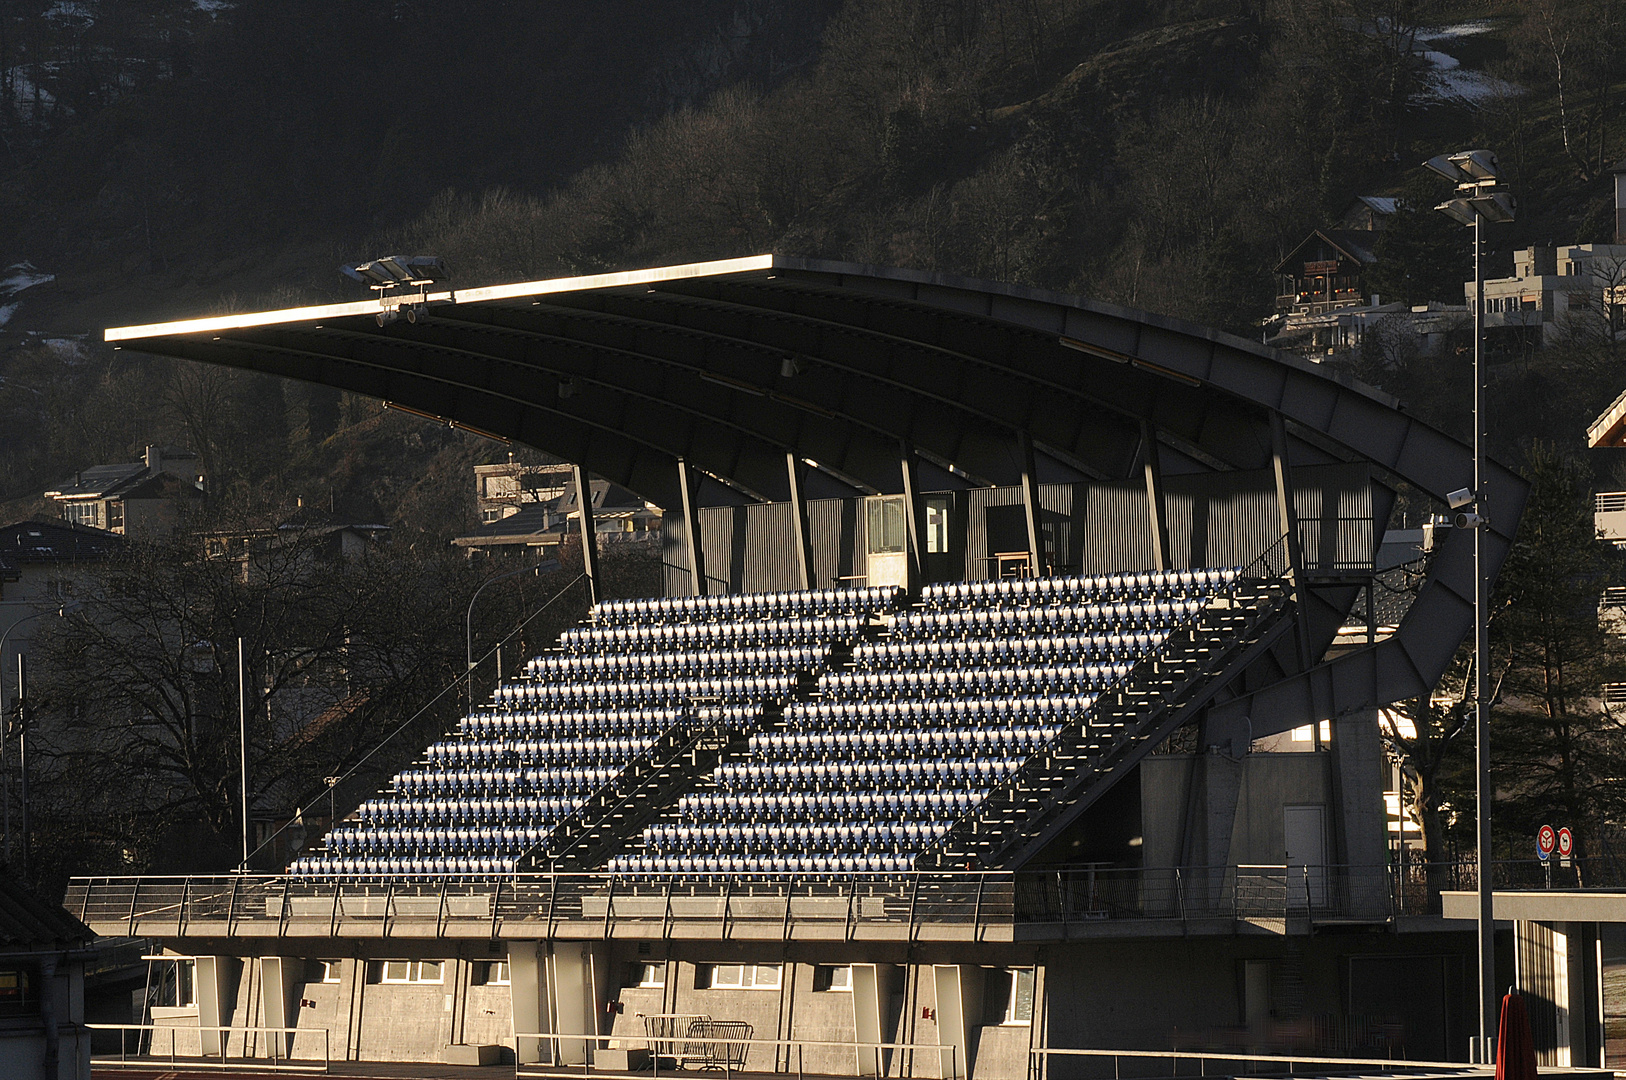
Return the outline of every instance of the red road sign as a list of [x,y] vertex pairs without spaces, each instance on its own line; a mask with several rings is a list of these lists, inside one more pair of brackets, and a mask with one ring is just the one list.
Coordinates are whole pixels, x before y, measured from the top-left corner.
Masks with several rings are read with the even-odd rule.
[[1562,858],[1569,858],[1573,850],[1573,838],[1570,830],[1565,826],[1558,830],[1556,838],[1556,852]]
[[1553,852],[1557,842],[1557,835],[1551,825],[1542,825],[1537,832],[1537,839],[1538,857],[1545,862]]

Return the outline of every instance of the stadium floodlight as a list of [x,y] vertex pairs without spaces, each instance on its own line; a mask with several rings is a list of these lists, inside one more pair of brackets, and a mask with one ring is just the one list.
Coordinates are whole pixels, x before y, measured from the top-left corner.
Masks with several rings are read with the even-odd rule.
[[[1490,769],[1488,601],[1483,539],[1487,524],[1485,480],[1488,417],[1484,362],[1484,280],[1482,236],[1484,223],[1513,221],[1515,208],[1514,196],[1499,189],[1497,156],[1486,150],[1468,150],[1429,159],[1423,166],[1455,183],[1456,195],[1434,208],[1473,230],[1474,298],[1472,307],[1474,396],[1473,401],[1474,486],[1449,494],[1454,527],[1472,533],[1474,572],[1473,596],[1475,640],[1472,687],[1475,714],[1476,794],[1476,841],[1479,1026],[1472,1060],[1484,1064],[1492,1062],[1498,1003],[1495,987],[1494,917],[1490,859],[1491,843],[1490,803],[1493,791]],[[1463,509],[1472,502],[1475,510]]]
[[408,256],[391,255],[353,266],[347,265],[340,268],[343,274],[380,292],[400,288],[420,288],[444,279],[447,275],[444,262],[440,257],[429,255]]
[[1486,150],[1469,150],[1447,155],[1439,155],[1424,162],[1424,166],[1458,185],[1497,181],[1499,169],[1498,159],[1494,153]]

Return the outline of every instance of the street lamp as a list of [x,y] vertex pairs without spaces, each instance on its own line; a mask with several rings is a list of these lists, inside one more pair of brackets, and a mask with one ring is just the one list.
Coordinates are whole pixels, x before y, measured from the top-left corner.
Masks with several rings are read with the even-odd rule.
[[1492,796],[1489,747],[1488,608],[1483,558],[1483,530],[1489,524],[1488,493],[1484,487],[1487,408],[1484,368],[1484,281],[1481,236],[1485,222],[1508,222],[1514,219],[1515,198],[1498,187],[1498,163],[1495,154],[1484,150],[1471,150],[1432,158],[1424,165],[1455,183],[1457,195],[1434,208],[1473,230],[1475,297],[1473,305],[1473,356],[1474,378],[1473,436],[1474,470],[1472,489],[1453,492],[1449,499],[1456,526],[1473,529],[1475,653],[1473,658],[1476,744],[1476,848],[1479,1007],[1478,1063],[1492,1062],[1492,1034],[1497,1028],[1497,995],[1495,990],[1493,893],[1490,863],[1490,800]]
[[[472,710],[473,680],[472,673],[476,665],[473,655],[472,636],[472,613],[476,602],[482,592],[492,584],[527,573],[539,575],[544,568],[553,564],[553,560],[547,560],[536,565],[522,568],[494,576],[482,582],[471,597],[466,613],[466,675],[468,679],[468,688],[469,706]],[[497,662],[500,670],[500,654]]]

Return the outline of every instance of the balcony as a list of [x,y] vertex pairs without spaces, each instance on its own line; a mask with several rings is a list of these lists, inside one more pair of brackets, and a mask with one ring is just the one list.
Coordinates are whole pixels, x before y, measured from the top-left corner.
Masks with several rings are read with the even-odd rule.
[[1626,492],[1596,493],[1594,510],[1596,531],[1599,538],[1618,544],[1626,543]]

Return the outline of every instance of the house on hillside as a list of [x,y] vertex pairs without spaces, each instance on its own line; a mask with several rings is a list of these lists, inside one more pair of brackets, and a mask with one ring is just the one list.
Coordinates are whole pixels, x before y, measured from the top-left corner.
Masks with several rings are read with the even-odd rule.
[[27,651],[25,644],[36,623],[28,621],[49,610],[52,604],[69,601],[74,591],[74,581],[87,564],[99,562],[117,553],[125,544],[124,538],[106,531],[65,521],[28,520],[0,527],[0,642],[0,686],[9,686],[15,674],[14,655]]
[[[481,524],[469,533],[451,541],[468,556],[529,554],[543,558],[557,555],[561,544],[577,533],[580,510],[570,464],[528,465],[512,462],[474,467]],[[601,543],[630,540],[658,543],[662,517],[661,511],[626,489],[602,479],[589,479],[594,529]]]
[[63,520],[136,538],[164,536],[172,533],[182,504],[202,498],[205,483],[197,455],[189,450],[172,447],[147,446],[140,460],[130,463],[98,465],[82,470],[43,495],[60,506]]

